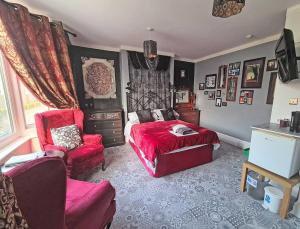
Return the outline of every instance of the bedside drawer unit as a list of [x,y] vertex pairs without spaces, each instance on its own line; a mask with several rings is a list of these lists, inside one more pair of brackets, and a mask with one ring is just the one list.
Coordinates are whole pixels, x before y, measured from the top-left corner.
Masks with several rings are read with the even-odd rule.
[[105,147],[115,146],[124,144],[125,143],[123,131],[123,124],[122,111],[90,111],[86,116],[87,118],[85,124],[86,122],[86,132],[94,134],[98,134],[102,135],[103,139],[103,143]]
[[200,119],[200,111],[198,110],[177,110],[177,112],[178,112],[180,116],[179,119],[183,121],[197,125],[199,125]]

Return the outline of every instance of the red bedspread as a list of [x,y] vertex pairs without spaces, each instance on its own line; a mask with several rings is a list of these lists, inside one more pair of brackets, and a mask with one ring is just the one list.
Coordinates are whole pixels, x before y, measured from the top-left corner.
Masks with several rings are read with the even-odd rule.
[[[220,143],[219,139],[216,133],[213,131],[188,123],[178,120],[173,120],[171,121],[167,121],[151,122],[133,125],[131,131],[131,136],[133,139],[136,146],[143,151],[147,160],[153,162],[158,154],[162,154],[185,147],[196,145],[209,144],[215,144]],[[169,132],[173,126],[178,124],[183,124],[200,133],[195,135],[183,136],[177,137]]]

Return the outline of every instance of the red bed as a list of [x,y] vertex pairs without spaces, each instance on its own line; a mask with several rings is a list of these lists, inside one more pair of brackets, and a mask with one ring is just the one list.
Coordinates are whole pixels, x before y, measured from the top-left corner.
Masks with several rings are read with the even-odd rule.
[[[130,143],[145,167],[150,174],[155,177],[159,177],[204,164],[212,161],[212,155],[213,149],[219,146],[219,140],[217,134],[213,131],[178,120],[174,120],[170,121],[158,121],[132,125],[130,133]],[[197,134],[185,136],[176,136],[170,132],[173,126],[178,124],[183,124],[193,129]]]

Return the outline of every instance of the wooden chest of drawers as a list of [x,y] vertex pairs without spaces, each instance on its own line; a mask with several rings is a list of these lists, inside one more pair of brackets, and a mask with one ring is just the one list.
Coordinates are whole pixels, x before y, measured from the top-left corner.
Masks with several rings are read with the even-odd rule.
[[123,131],[123,114],[122,110],[115,110],[109,111],[107,110],[103,111],[99,111],[95,110],[93,111],[89,111],[85,113],[85,125],[86,133],[97,134],[101,134],[103,137],[103,143],[105,147],[109,147],[114,146],[121,145],[125,143]]
[[200,123],[200,110],[194,109],[196,110],[176,110],[176,112],[178,112],[180,116],[179,119],[186,122],[194,124],[198,126]]

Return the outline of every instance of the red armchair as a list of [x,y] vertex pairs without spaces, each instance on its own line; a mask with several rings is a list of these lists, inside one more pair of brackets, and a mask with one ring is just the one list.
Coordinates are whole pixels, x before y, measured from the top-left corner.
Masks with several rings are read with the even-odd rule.
[[66,173],[66,168],[61,158],[54,157],[44,157],[19,166],[7,173],[12,179],[17,200],[22,213],[31,229],[94,229],[109,228],[116,210],[115,195],[115,190],[108,181],[103,181],[98,184],[79,181],[67,178]]
[[[95,134],[83,134],[83,123],[84,115],[81,110],[73,109],[66,109],[64,110],[56,110],[35,114],[35,120],[37,132],[38,139],[42,150],[46,151],[51,150],[57,150],[65,152],[65,161],[69,172],[71,177],[75,177],[80,174],[89,169],[93,168],[102,163],[102,169],[105,170],[105,161],[103,152],[105,147],[102,144],[102,136]],[[50,129],[56,128],[74,124],[76,124],[79,128],[82,134],[83,145],[69,151],[63,147],[55,146],[52,139]]]

